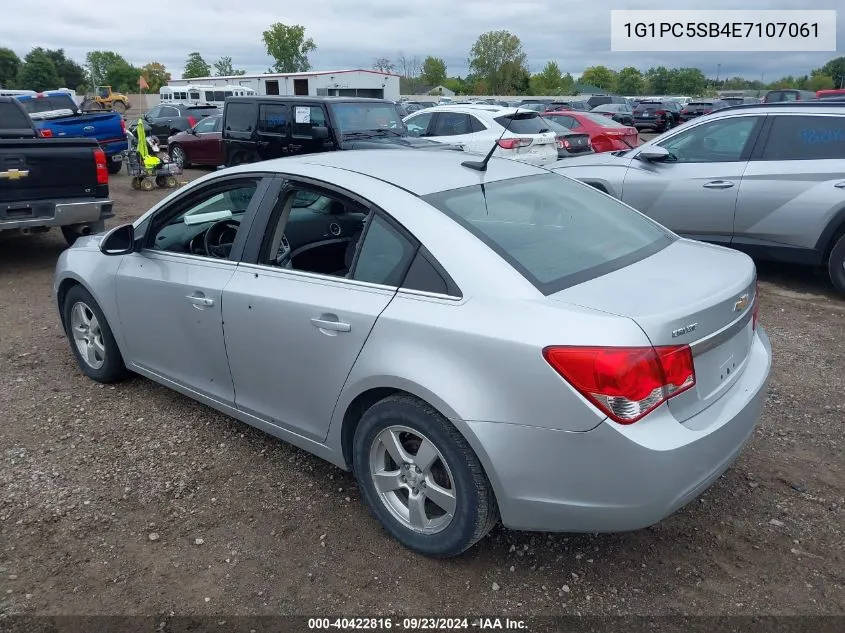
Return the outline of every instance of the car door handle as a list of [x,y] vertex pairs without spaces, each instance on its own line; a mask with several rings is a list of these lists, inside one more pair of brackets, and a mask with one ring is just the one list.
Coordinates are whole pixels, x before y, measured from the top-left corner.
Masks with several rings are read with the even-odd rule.
[[214,300],[206,297],[202,293],[198,293],[193,295],[187,295],[186,299],[198,309],[202,309],[206,307],[214,306]]
[[731,181],[720,180],[716,180],[704,184],[703,187],[710,189],[725,189],[733,187],[735,183]]
[[311,319],[311,323],[320,330],[324,330],[338,332],[347,332],[351,331],[351,325],[347,323],[341,322],[335,317],[333,318],[329,315],[321,315],[321,317],[316,317]]

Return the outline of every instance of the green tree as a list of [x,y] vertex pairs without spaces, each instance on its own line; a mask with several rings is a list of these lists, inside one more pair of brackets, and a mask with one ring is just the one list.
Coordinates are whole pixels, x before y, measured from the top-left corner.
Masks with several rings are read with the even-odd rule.
[[232,58],[228,56],[224,56],[214,63],[215,75],[218,76],[239,76],[245,74],[245,70],[238,69],[234,69],[233,66]]
[[171,78],[171,74],[166,69],[164,65],[158,62],[151,62],[140,68],[140,73],[144,78],[148,85],[147,93],[158,93],[160,88],[166,85]]
[[188,57],[182,77],[187,79],[192,78],[206,77],[211,76],[211,68],[201,55],[199,52],[191,52]]
[[821,69],[817,69],[812,71],[808,81],[807,82],[807,88],[815,92],[815,91],[834,88],[835,84],[833,77],[824,73]]
[[580,82],[598,87],[606,91],[614,91],[616,83],[616,75],[614,71],[601,65],[586,68],[583,72],[580,78]]
[[672,78],[672,73],[664,66],[650,68],[645,74],[645,78],[647,83],[647,91],[653,95],[662,95],[670,93],[670,85]]
[[723,86],[724,90],[743,90],[752,89],[751,82],[742,77],[736,76],[728,79],[724,81]]
[[563,84],[563,76],[557,63],[553,61],[549,61],[540,72],[531,77],[529,91],[534,95],[557,95],[562,94]]
[[686,95],[701,95],[705,93],[708,82],[706,77],[700,69],[696,68],[679,68],[674,70],[672,79],[670,85],[670,92],[675,94]]
[[22,62],[15,52],[8,48],[0,48],[0,86],[8,88],[14,83],[19,73]]
[[385,73],[395,73],[395,64],[392,63],[388,57],[375,58],[373,65],[373,69]]
[[457,95],[467,94],[468,90],[467,82],[462,77],[447,77],[443,83],[443,85]]
[[517,86],[525,84],[526,88],[530,78],[526,65],[527,58],[519,38],[505,30],[486,32],[479,37],[471,49],[468,64],[471,73],[479,80],[483,82],[486,89],[483,93],[492,94],[507,94]]
[[305,37],[305,27],[300,25],[293,25],[289,26],[281,23],[276,23],[262,33],[262,38],[268,55],[275,60],[274,71],[281,73],[287,73],[308,71],[311,67],[308,57],[309,53],[318,48],[312,39]]
[[628,66],[619,71],[616,80],[616,89],[620,94],[633,96],[642,94],[645,85],[645,81],[641,72],[636,67]]
[[445,62],[442,58],[431,56],[427,56],[424,61],[422,67],[421,78],[424,83],[430,86],[445,84],[447,77],[447,67]]
[[827,62],[821,69],[822,73],[831,77],[833,80],[835,88],[845,88],[845,56],[841,56]]
[[20,69],[17,80],[18,85],[24,86],[28,89],[39,91],[60,88],[61,79],[51,58],[40,48],[35,48],[26,55]]
[[61,87],[66,87],[75,90],[84,88],[86,77],[85,69],[73,60],[67,58],[63,49],[51,50],[48,49],[43,51],[53,62],[60,79]]
[[[97,50],[89,52],[86,56],[86,67],[88,74],[88,78],[91,86],[105,85],[109,85],[108,74],[116,68],[124,68],[131,65],[122,56],[112,51]],[[135,80],[137,86],[137,76]]]

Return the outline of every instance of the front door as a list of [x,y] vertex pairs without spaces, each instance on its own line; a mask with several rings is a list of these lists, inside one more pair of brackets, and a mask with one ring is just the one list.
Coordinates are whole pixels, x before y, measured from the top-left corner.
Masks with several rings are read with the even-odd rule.
[[683,129],[657,144],[671,153],[666,161],[655,162],[633,158],[626,174],[623,186],[622,200],[682,236],[729,245],[731,240],[737,199],[741,181],[763,117],[758,115],[749,115],[711,121]]
[[[226,343],[239,409],[316,441],[324,440],[340,392],[379,315],[390,303],[415,251],[411,242],[381,217],[337,194],[325,192],[303,207],[292,209],[297,193],[294,189],[279,205],[270,220],[256,264],[239,266],[223,294]],[[333,243],[346,238],[347,246],[338,252]]]
[[[222,316],[222,291],[237,269],[237,263],[231,255],[233,245],[244,239],[237,224],[260,201],[259,178],[244,177],[214,182],[170,203],[149,219],[144,230],[144,249],[123,257],[115,284],[119,315],[129,363],[219,402],[233,404],[234,392],[225,349]],[[204,239],[209,228],[213,233],[208,241]]]
[[292,106],[292,116],[290,150],[291,154],[306,154],[324,151],[332,146],[331,141],[323,139],[314,139],[314,129],[319,127],[328,128],[326,113],[322,104],[317,103],[311,104],[306,103],[302,104],[297,103]]

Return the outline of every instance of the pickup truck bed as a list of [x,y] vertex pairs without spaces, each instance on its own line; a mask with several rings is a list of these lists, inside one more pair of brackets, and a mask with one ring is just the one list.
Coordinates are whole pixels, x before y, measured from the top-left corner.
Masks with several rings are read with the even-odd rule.
[[107,164],[105,154],[95,140],[79,138],[39,138],[34,126],[18,102],[7,97],[0,97],[0,231],[15,229],[25,232],[43,232],[53,226],[60,226],[69,244],[79,236],[104,230],[104,220],[112,216],[112,203],[109,199]]

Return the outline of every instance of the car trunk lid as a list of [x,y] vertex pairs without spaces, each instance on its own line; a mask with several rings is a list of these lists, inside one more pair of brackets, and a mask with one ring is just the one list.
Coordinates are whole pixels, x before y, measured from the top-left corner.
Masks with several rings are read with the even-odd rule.
[[678,420],[684,422],[716,401],[735,381],[743,371],[753,336],[752,314],[755,300],[756,270],[750,258],[738,252],[693,241],[679,240],[659,252],[632,265],[553,294],[550,299],[571,303],[630,318],[638,324],[654,346],[690,345],[693,352],[696,382],[694,387],[669,400],[667,405]]
[[562,149],[566,149],[569,153],[575,154],[589,152],[592,150],[589,134],[584,134],[577,133],[573,134],[562,134],[557,137],[558,147]]

